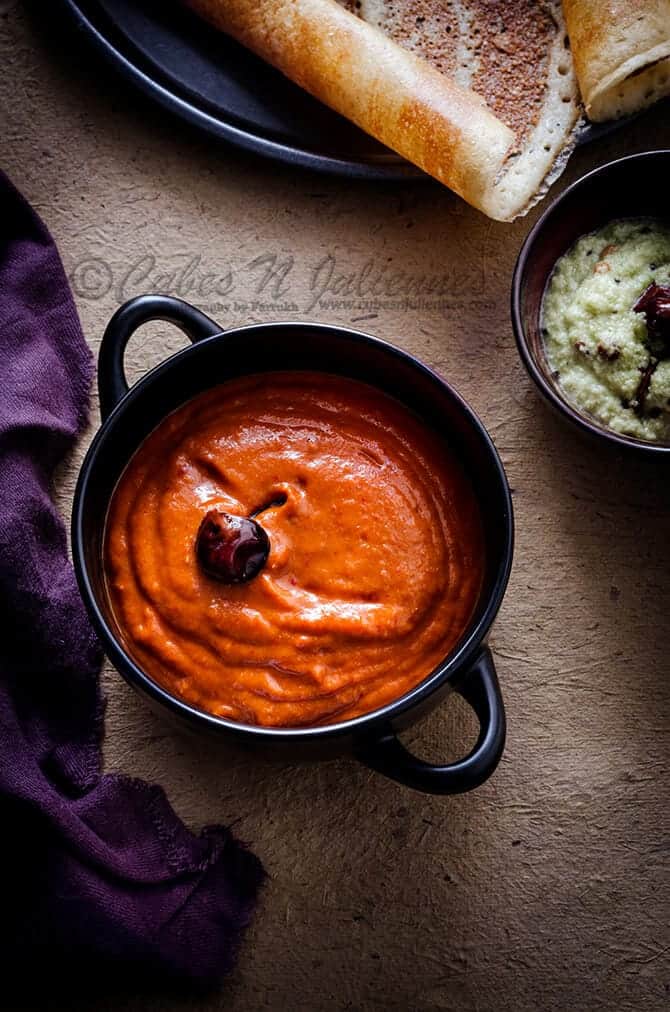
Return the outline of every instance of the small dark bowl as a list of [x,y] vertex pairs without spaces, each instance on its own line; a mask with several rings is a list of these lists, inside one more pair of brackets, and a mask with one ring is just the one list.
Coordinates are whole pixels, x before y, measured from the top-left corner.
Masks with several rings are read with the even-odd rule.
[[584,176],[569,187],[554,200],[532,228],[521,249],[514,272],[511,297],[512,323],[519,353],[527,370],[548,402],[583,432],[614,447],[657,458],[670,452],[670,444],[665,442],[649,442],[614,432],[567,400],[553,376],[547,360],[540,328],[543,295],[556,262],[580,237],[616,219],[645,216],[670,221],[670,150],[660,150],[628,156],[606,164]]
[[[83,599],[109,659],[132,686],[190,726],[262,752],[267,757],[310,759],[350,753],[372,768],[404,784],[429,793],[446,794],[471,790],[489,777],[498,764],[505,741],[505,714],[492,657],[484,642],[504,596],[512,562],[513,524],[510,492],[502,465],[484,426],[453,389],[418,360],[392,346],[367,335],[337,327],[300,323],[261,324],[224,331],[198,310],[177,299],[147,295],[123,306],[110,322],[102,342],[99,359],[99,388],[103,422],[83,462],[74,499],[72,526],[73,559]],[[483,588],[475,614],[457,646],[427,678],[396,701],[372,713],[338,724],[302,729],[282,729],[242,725],[199,710],[166,691],[142,670],[127,650],[108,603],[103,561],[103,540],[107,510],[115,485],[136,448],[166,415],[197,394],[236,376],[287,369],[310,369],[343,375],[370,383],[405,404],[446,440],[463,462],[473,484],[482,512],[486,543],[486,566]],[[410,754],[395,736],[430,710],[452,689],[460,693],[477,712],[481,732],[472,753],[461,761],[442,766],[423,762]],[[141,324],[159,318],[180,327],[194,343],[170,357],[128,390],[123,367],[124,350],[129,337]]]

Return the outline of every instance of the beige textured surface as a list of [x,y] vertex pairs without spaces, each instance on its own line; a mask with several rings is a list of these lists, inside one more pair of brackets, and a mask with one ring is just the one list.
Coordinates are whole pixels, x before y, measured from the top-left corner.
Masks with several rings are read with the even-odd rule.
[[[0,134],[3,166],[47,219],[80,292],[78,306],[92,347],[121,296],[153,288],[178,291],[176,273],[198,257],[190,278],[214,274],[233,289],[225,297],[184,292],[228,324],[288,316],[357,324],[410,349],[444,372],[480,412],[497,442],[515,492],[518,538],[515,571],[493,638],[510,721],[507,753],[495,778],[474,795],[443,800],[413,794],[345,761],[305,768],[265,766],[180,734],[148,711],[110,671],[105,675],[109,699],[106,748],[107,766],[162,780],[179,812],[194,826],[217,820],[232,823],[263,859],[271,876],[235,975],[210,1001],[106,999],[68,1006],[101,1012],[387,1009],[448,1010],[660,1010],[668,1007],[670,890],[668,880],[668,616],[670,612],[670,492],[666,473],[586,446],[541,404],[517,360],[508,319],[508,281],[518,247],[530,222],[496,226],[435,185],[373,186],[317,177],[232,152],[182,127],[94,68],[79,68],[19,2],[0,2]],[[335,275],[380,269],[391,294],[378,296],[373,307],[311,305],[316,267],[332,255]],[[667,111],[658,109],[617,135],[575,155],[564,182],[613,155],[668,144]],[[418,752],[443,759],[457,754],[474,730],[472,718],[454,701],[407,736]],[[138,371],[176,346],[174,338],[154,327],[132,347]],[[413,310],[392,305],[408,279],[433,279],[438,289]],[[108,262],[115,285],[93,299],[93,274],[80,266],[93,257]],[[73,459],[59,483],[60,501],[68,509],[77,465]],[[282,269],[261,289],[264,264]]]

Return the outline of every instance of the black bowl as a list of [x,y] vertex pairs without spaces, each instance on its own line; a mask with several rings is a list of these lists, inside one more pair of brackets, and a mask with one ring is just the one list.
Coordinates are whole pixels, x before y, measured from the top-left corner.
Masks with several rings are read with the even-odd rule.
[[584,433],[616,448],[656,457],[670,453],[670,443],[650,442],[613,432],[565,398],[547,360],[541,330],[542,301],[550,276],[557,261],[580,237],[616,219],[631,217],[651,217],[670,222],[670,150],[659,150],[632,155],[608,163],[585,175],[560,194],[549,206],[532,228],[521,249],[514,272],[511,297],[512,322],[518,350],[525,367],[545,398],[556,410]]
[[[224,332],[212,320],[182,301],[164,296],[143,296],[121,307],[109,324],[99,352],[99,388],[103,422],[83,462],[74,499],[72,527],[73,556],[81,593],[108,657],[130,684],[192,726],[277,757],[319,758],[351,752],[365,764],[402,783],[430,793],[456,793],[473,789],[489,777],[499,762],[505,740],[505,715],[494,665],[485,640],[502,601],[511,568],[513,545],[512,503],[505,473],[493,444],[479,419],[447,383],[411,356],[371,336],[335,327],[303,323],[256,324]],[[337,724],[304,729],[280,729],[243,725],[203,712],[170,694],[143,671],[124,648],[110,611],[103,568],[103,542],[105,519],[112,492],[132,453],[165,416],[196,394],[239,375],[284,369],[309,369],[344,375],[373,385],[404,403],[446,440],[462,461],[475,488],[484,521],[487,561],[484,584],[476,612],[458,645],[428,677],[396,701],[372,713]],[[395,733],[415,722],[453,689],[465,697],[480,718],[480,738],[470,755],[458,762],[438,767],[414,758],[399,741]],[[129,338],[139,325],[158,318],[179,326],[194,343],[170,357],[128,390],[123,367],[124,349]]]

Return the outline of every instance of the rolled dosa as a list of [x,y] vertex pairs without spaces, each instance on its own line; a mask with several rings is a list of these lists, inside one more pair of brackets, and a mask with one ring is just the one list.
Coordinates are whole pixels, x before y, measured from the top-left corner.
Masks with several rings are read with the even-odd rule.
[[596,122],[634,113],[670,93],[670,0],[562,0],[578,79],[588,116]]
[[234,37],[317,98],[460,194],[465,200],[495,219],[510,220],[526,209],[539,191],[537,175],[523,172],[516,132],[491,111],[482,97],[384,33],[332,0],[185,0],[188,5],[216,27]]
[[494,115],[513,130],[516,142],[495,188],[496,205],[505,217],[504,209],[526,210],[541,196],[563,168],[574,145],[581,109],[575,73],[566,37],[561,0],[527,0],[503,3],[490,0],[337,0],[341,4],[446,75],[483,98]]

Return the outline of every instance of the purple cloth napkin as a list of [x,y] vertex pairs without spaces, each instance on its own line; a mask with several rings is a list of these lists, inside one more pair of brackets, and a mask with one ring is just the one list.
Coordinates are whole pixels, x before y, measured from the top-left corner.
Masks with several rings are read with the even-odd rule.
[[0,948],[3,988],[8,971],[27,967],[26,985],[40,981],[51,988],[56,976],[74,982],[105,969],[105,988],[128,977],[150,983],[214,984],[231,967],[242,930],[250,919],[263,873],[260,862],[223,828],[209,828],[196,838],[175,816],[161,788],[121,776],[100,774],[100,746],[103,712],[97,679],[101,656],[81,602],[66,551],[66,534],[49,495],[53,471],[85,425],[92,365],[60,259],[46,228],[4,176],[0,174],[0,753],[0,891],[5,940]]

